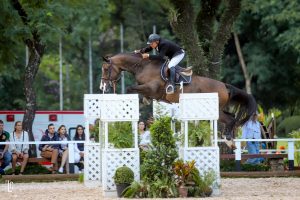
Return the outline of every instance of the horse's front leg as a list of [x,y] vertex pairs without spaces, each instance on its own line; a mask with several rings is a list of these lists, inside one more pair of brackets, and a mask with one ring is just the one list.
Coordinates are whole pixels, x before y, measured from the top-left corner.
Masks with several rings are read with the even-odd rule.
[[132,86],[128,88],[127,87],[127,92],[130,93],[138,93],[149,99],[157,99],[161,98],[161,94],[158,92],[159,86],[159,85],[154,82],[148,82],[150,83],[140,85]]
[[139,93],[143,95],[145,94],[145,92],[148,88],[149,87],[145,84],[141,85],[138,85],[127,87],[127,93]]

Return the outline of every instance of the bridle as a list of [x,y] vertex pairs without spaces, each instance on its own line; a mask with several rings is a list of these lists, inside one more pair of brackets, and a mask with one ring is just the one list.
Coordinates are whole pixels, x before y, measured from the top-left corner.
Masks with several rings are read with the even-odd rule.
[[[104,81],[108,81],[109,85],[113,88],[114,93],[116,93],[116,86],[117,82],[121,79],[121,72],[119,75],[116,79],[112,79],[111,76],[113,68],[113,64],[111,59],[107,59],[110,61],[105,63],[108,64],[109,64],[108,67],[108,78],[104,77],[103,74],[105,73],[102,73],[101,81],[104,80]],[[133,67],[134,68],[138,67],[142,63],[143,59],[139,61],[134,64]],[[142,55],[141,52],[140,54]],[[150,60],[149,62],[151,62]]]
[[101,80],[108,81],[109,84],[112,88],[113,86],[114,93],[116,93],[116,84],[121,78],[121,72],[120,74],[117,78],[113,80],[111,77],[112,72],[113,68],[112,62],[110,58],[109,60],[108,73],[108,78],[103,77],[103,72],[102,75]]

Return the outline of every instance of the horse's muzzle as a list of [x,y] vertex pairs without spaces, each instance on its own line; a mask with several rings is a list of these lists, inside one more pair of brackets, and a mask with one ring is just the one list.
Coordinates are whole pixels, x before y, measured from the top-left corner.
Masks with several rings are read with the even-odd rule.
[[110,92],[110,88],[111,88],[110,84],[107,84],[107,82],[102,80],[101,80],[99,88],[103,93],[109,93]]

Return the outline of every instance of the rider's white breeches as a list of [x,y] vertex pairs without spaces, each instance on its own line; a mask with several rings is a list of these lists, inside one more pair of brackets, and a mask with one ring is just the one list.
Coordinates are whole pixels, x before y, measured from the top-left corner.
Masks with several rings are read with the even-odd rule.
[[184,58],[185,54],[184,52],[172,58],[169,63],[168,66],[169,70],[171,67],[174,67],[180,63],[180,61]]

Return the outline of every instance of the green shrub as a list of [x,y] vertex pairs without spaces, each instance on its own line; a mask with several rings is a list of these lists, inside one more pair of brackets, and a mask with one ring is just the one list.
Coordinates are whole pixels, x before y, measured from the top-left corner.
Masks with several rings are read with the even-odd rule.
[[79,183],[83,183],[84,181],[84,174],[82,172],[80,175],[79,173],[78,181]]
[[133,147],[133,138],[132,127],[131,122],[116,122],[112,123],[109,123],[109,134],[108,138],[109,142],[113,144],[115,148],[129,148]]
[[117,169],[114,176],[113,176],[115,184],[121,184],[125,183],[130,184],[134,181],[134,172],[128,167],[125,166],[121,167],[117,168]]
[[278,136],[283,137],[287,137],[287,134],[292,132],[292,131],[300,129],[300,116],[293,116],[286,118],[278,125],[277,134]]
[[146,152],[146,153],[141,169],[143,184],[146,185],[147,191],[147,197],[155,198],[170,197],[177,197],[177,191],[175,183],[175,177],[172,169],[173,163],[178,156],[176,148],[175,140],[171,128],[171,117],[162,117],[156,120],[155,120],[150,129],[153,148]]
[[[294,156],[295,154],[295,164],[297,163],[299,167],[300,165],[300,153],[299,151],[295,151]],[[293,132],[289,135],[293,138],[298,138],[299,140],[300,136],[300,129],[296,131],[291,131]],[[300,143],[299,141],[294,143],[295,147],[295,149],[300,149]]]
[[[23,174],[47,174],[51,173],[47,168],[43,166],[38,164],[34,164],[28,163],[25,169]],[[11,168],[7,170],[4,172],[7,174],[12,174],[12,168]],[[17,166],[15,170],[16,173],[19,173],[21,168],[21,166]]]
[[188,125],[189,145],[190,147],[203,146],[209,146],[211,145],[211,141],[210,135],[211,137],[210,123],[207,121],[199,121],[192,123],[190,122]]

